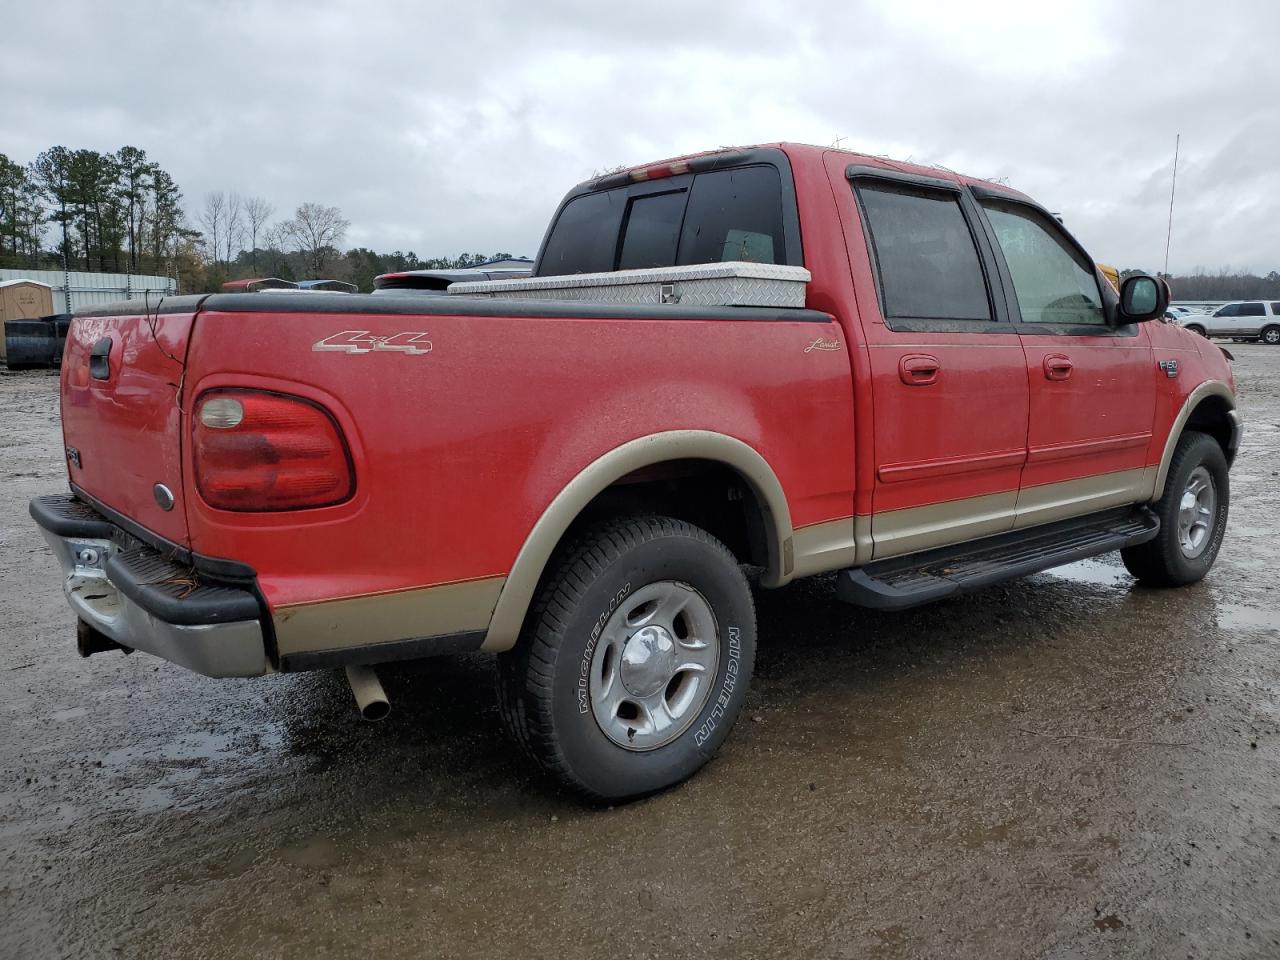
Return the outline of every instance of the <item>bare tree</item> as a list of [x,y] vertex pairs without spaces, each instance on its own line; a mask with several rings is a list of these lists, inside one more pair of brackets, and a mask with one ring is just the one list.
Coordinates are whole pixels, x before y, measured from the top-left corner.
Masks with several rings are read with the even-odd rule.
[[247,198],[244,202],[244,211],[249,223],[251,260],[253,273],[257,274],[257,247],[259,234],[266,223],[274,212],[274,208],[265,198],[255,196]]
[[214,266],[217,266],[220,249],[219,241],[224,232],[224,227],[226,216],[226,197],[222,191],[207,193],[204,198],[204,206],[199,218],[201,226],[205,229],[210,258]]
[[328,257],[336,251],[336,245],[343,239],[350,222],[343,218],[340,209],[313,203],[303,203],[296,209],[294,218],[283,224],[286,233],[294,246],[303,256],[307,267],[313,277],[322,277]]
[[229,271],[233,253],[243,246],[244,236],[244,229],[242,200],[238,193],[233,192],[228,195],[225,219],[225,262]]

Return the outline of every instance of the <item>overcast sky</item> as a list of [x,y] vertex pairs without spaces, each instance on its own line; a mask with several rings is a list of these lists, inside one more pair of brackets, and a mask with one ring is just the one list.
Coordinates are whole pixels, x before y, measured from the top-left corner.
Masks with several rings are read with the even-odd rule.
[[282,216],[303,200],[339,206],[352,224],[346,243],[431,256],[500,249],[533,256],[555,202],[570,186],[598,171],[718,146],[786,140],[831,144],[1005,180],[1058,212],[1098,260],[1150,269],[1162,267],[1175,135],[1182,133],[1170,268],[1280,270],[1280,2],[968,0],[965,4],[914,2],[611,2],[357,3],[74,3],[43,0],[4,4],[5,50],[0,59],[0,152],[22,161],[53,144],[109,150],[128,143],[142,148],[177,178],[193,217],[207,190],[265,196]]

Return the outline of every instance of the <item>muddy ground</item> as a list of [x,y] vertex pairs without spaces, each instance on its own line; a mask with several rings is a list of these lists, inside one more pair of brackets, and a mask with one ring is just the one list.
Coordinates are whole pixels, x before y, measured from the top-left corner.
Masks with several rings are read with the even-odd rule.
[[1280,496],[1280,349],[1234,345],[1249,433],[1233,475],[1232,519],[1219,562],[1205,584],[1172,592],[1139,589],[1111,556],[901,615],[876,614],[839,605],[829,578],[761,594],[759,667],[745,715],[719,759],[692,781],[659,797],[613,810],[586,809],[529,769],[504,737],[492,696],[492,662],[481,656],[384,669],[395,711],[382,725],[362,725],[336,672],[213,682],[144,655],[77,658],[55,562],[26,515],[28,497],[64,486],[54,377],[40,373],[0,375],[0,958],[495,957],[1280,957]]

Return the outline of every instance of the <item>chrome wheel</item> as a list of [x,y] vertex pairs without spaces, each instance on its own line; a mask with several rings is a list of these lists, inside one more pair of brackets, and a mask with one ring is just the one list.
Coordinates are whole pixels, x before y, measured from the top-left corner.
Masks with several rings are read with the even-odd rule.
[[1183,555],[1190,559],[1197,557],[1204,551],[1212,536],[1216,506],[1216,493],[1212,477],[1204,466],[1197,466],[1190,475],[1179,504],[1178,523],[1179,542]]
[[637,751],[651,750],[673,741],[689,727],[708,701],[718,666],[720,642],[717,623],[708,601],[691,585],[674,581],[663,581],[646,585],[621,603],[603,627],[591,659],[589,687],[591,704],[597,724],[609,739],[625,749]]

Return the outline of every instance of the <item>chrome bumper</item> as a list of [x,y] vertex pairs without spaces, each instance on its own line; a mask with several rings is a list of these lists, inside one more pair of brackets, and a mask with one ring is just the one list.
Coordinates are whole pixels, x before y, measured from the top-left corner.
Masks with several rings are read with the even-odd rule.
[[[272,672],[260,623],[256,618],[220,622],[217,610],[197,601],[182,611],[184,589],[171,590],[168,598],[160,596],[169,618],[163,618],[138,599],[153,595],[167,583],[160,579],[146,580],[132,576],[127,560],[137,565],[139,553],[147,548],[134,545],[123,548],[117,537],[81,536],[51,530],[33,508],[33,513],[60,564],[64,577],[64,594],[79,619],[123,647],[143,651],[210,677],[249,677]],[[215,587],[193,589],[193,595],[201,592],[248,593]],[[113,578],[132,580],[132,589],[123,589]],[[149,551],[153,563],[165,564],[156,551]],[[210,622],[171,622],[175,619],[190,621],[208,615]],[[167,568],[181,574],[182,569],[170,564]],[[242,612],[247,605],[241,601],[237,606]]]

